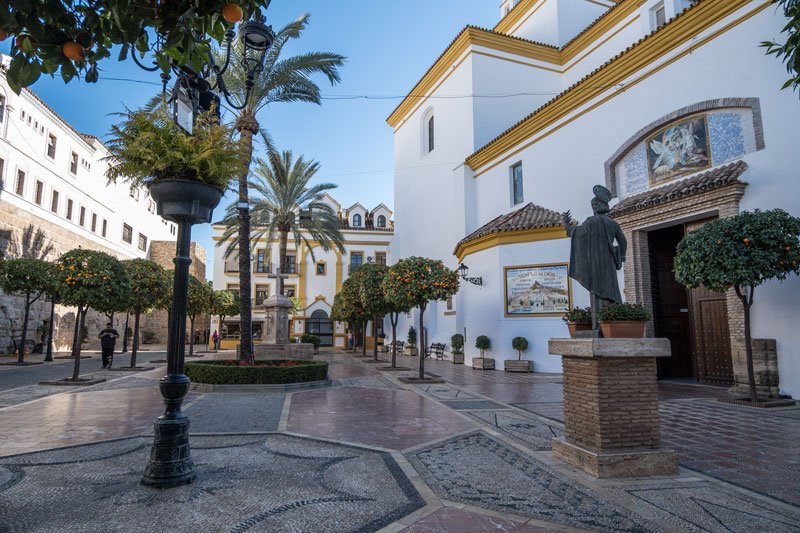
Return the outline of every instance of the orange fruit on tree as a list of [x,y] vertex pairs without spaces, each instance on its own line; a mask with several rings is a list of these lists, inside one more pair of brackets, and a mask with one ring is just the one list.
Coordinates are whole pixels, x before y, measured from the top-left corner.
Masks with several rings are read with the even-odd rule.
[[73,61],[79,61],[83,60],[85,53],[84,48],[79,44],[73,41],[69,41],[62,45],[62,52],[64,56]]
[[745,245],[749,245],[750,241],[751,240],[747,237],[745,237],[744,239],[743,237],[743,242]]
[[242,20],[244,14],[242,8],[238,4],[230,2],[223,6],[222,13],[224,19],[230,23],[234,23],[238,22]]
[[786,245],[788,246],[785,246],[785,251],[789,251],[791,250],[791,246],[790,245]]

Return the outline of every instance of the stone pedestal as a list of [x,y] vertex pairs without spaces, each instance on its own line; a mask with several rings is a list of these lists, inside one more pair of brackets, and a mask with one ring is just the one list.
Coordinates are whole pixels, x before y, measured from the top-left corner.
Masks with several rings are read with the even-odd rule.
[[[773,399],[779,397],[779,377],[777,359],[776,339],[752,339],[754,375],[759,398]],[[746,360],[746,346],[744,337],[732,339],[731,346],[734,380],[734,385],[728,392],[740,396],[750,396]]]
[[555,457],[583,470],[598,478],[608,478],[676,474],[678,470],[677,453],[661,447],[656,378],[656,358],[670,356],[670,344],[668,339],[658,338],[624,339],[586,338],[582,339],[549,339],[549,353],[563,356],[565,437],[553,439],[553,453]]
[[292,308],[292,304],[287,298],[280,294],[276,294],[267,299],[264,303],[266,314],[264,325],[264,344],[285,344],[289,343],[289,313]]

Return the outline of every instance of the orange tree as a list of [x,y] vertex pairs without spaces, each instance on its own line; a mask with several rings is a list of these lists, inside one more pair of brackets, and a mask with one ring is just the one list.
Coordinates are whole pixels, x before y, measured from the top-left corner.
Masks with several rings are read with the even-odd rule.
[[189,356],[193,356],[195,333],[195,321],[201,315],[206,314],[211,312],[213,307],[214,292],[209,283],[201,281],[193,276],[189,276],[188,292],[187,299],[187,316],[190,321],[190,333]]
[[424,332],[424,312],[429,301],[443,301],[454,295],[459,290],[459,283],[458,274],[453,270],[447,268],[442,261],[413,256],[406,259],[401,260],[389,268],[382,284],[386,299],[400,308],[411,308],[416,307],[420,309],[419,322],[420,341],[419,370],[419,380],[424,379],[424,350],[426,343]]
[[219,317],[219,329],[218,334],[221,335],[225,317],[234,316],[239,313],[240,307],[240,296],[239,292],[230,290],[218,290],[213,293],[209,314]]
[[10,65],[7,72],[8,85],[16,92],[34,83],[42,73],[53,76],[58,72],[66,83],[82,72],[86,82],[96,82],[99,75],[98,63],[110,57],[113,51],[121,62],[135,53],[139,59],[146,53],[151,52],[163,73],[169,73],[171,63],[190,66],[197,72],[207,60],[213,42],[222,40],[226,29],[247,16],[269,6],[269,0],[206,0],[194,2],[170,1],[132,2],[128,0],[59,1],[15,0],[8,7],[0,8],[0,40],[13,36]]
[[18,258],[0,262],[0,289],[9,294],[18,294],[24,299],[24,307],[21,336],[21,341],[18,347],[18,363],[24,363],[24,356],[25,340],[27,336],[30,310],[31,305],[54,290],[54,273],[53,264],[39,259]]
[[675,261],[675,274],[678,281],[690,288],[702,286],[713,291],[724,292],[732,287],[744,308],[744,322],[747,370],[751,402],[758,401],[753,365],[750,310],[752,306],[755,287],[771,279],[785,280],[789,275],[800,273],[800,220],[779,209],[765,211],[744,212],[734,217],[721,219],[709,223],[684,237],[679,244]]
[[141,314],[157,306],[157,296],[169,291],[171,295],[171,283],[164,274],[164,269],[155,262],[143,259],[133,259],[121,262],[127,274],[130,289],[128,295],[128,310],[134,314],[134,325],[132,349],[131,353],[130,368],[136,368],[136,359],[139,347],[139,338],[140,318]]
[[130,290],[126,272],[120,261],[107,253],[79,248],[67,252],[60,256],[57,262],[58,278],[61,288],[59,292],[61,303],[77,307],[72,349],[74,364],[72,380],[77,381],[80,369],[80,351],[81,347],[79,334],[83,327],[86,314],[89,308],[106,309],[113,307],[115,302],[126,301]]
[[[351,324],[357,324],[360,335],[362,347],[362,355],[366,356],[366,344],[364,341],[364,335],[366,328],[366,322],[372,318],[363,307],[360,288],[362,284],[360,271],[362,266],[350,272],[349,276],[343,283],[339,294],[341,305],[340,309],[341,315],[345,320]],[[358,344],[354,342],[354,350]]]
[[373,353],[374,360],[378,361],[377,337],[378,323],[383,320],[384,316],[391,311],[391,306],[385,297],[382,284],[388,269],[387,265],[382,265],[374,263],[368,263],[359,267],[356,272],[359,284],[358,288],[360,298],[361,306],[365,314],[372,319],[373,325],[372,331],[375,338]]

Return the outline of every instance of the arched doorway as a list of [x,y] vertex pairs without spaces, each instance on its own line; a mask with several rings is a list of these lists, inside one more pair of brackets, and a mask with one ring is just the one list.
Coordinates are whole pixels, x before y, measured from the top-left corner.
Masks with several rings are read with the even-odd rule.
[[305,322],[305,333],[312,334],[319,336],[321,341],[320,346],[330,347],[333,346],[333,322],[329,319],[328,315],[324,310],[318,309],[312,313],[310,317]]

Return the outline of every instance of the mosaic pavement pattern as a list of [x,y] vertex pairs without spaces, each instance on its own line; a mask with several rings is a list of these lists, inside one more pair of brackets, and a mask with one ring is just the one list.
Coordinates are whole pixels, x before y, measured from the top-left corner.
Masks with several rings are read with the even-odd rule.
[[683,482],[673,482],[667,480],[638,483],[624,490],[629,499],[637,505],[643,505],[647,516],[659,517],[683,531],[733,532],[750,533],[756,532],[787,533],[800,530],[800,510],[787,505],[783,505],[750,495],[734,489],[705,481]]
[[796,438],[800,431],[800,420],[782,416],[773,416],[768,412],[747,410],[718,403],[712,400],[680,400],[661,403],[660,410],[662,422],[661,433],[664,444],[678,451],[681,466],[778,499],[791,504],[800,506],[800,444]]
[[469,415],[490,425],[502,432],[522,442],[530,448],[538,451],[551,450],[552,437],[559,437],[564,435],[563,429],[549,425],[539,420],[514,411],[476,411],[469,413]]
[[409,461],[438,496],[444,499],[477,506],[501,512],[510,513],[596,531],[636,532],[660,531],[659,527],[610,502],[606,501],[545,465],[482,433],[479,432],[445,441],[408,454]]
[[120,531],[120,524],[125,524],[125,531],[157,532],[159,524],[171,523],[170,531],[193,533],[204,531],[240,533],[255,531],[374,531],[422,507],[424,503],[393,459],[385,453],[276,434],[257,436],[251,435],[194,437],[191,442],[199,479],[194,484],[165,491],[141,486],[139,482],[149,456],[150,439],[134,438],[11,457],[0,460],[0,530],[5,533],[28,532],[77,532]]

